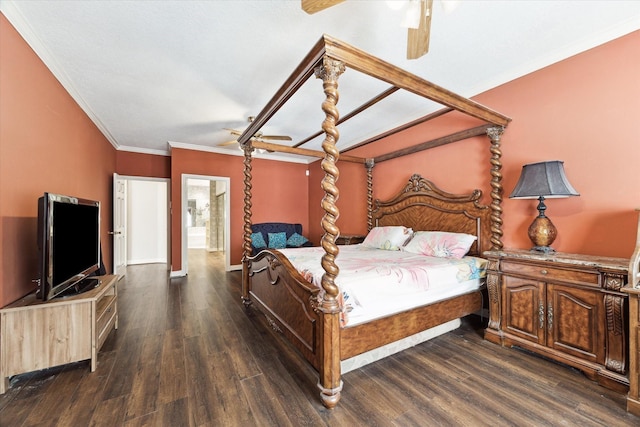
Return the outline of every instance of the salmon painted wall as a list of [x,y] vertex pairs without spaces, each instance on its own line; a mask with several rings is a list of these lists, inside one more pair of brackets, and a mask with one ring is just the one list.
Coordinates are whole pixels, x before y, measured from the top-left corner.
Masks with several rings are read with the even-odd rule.
[[[180,207],[182,175],[187,174],[223,177],[230,177],[230,208],[231,212],[230,225],[230,254],[231,264],[240,264],[242,256],[244,217],[244,190],[243,157],[177,148],[173,148],[171,155],[171,197],[174,202],[171,221],[172,234],[171,238],[172,244],[171,269],[174,273],[182,269],[181,248],[181,240],[182,220]],[[252,163],[252,223],[271,222],[283,222],[302,223],[305,234],[309,230],[308,199],[308,179],[306,175],[307,165],[303,164],[256,159]]]
[[104,262],[110,272],[112,253],[112,242],[107,232],[111,224],[111,202],[112,174],[115,169],[116,151],[4,16],[0,15],[0,121],[0,304],[1,307],[35,290],[32,280],[38,276],[37,247],[37,199],[46,191],[101,201],[101,237]]
[[119,175],[159,178],[171,178],[171,158],[167,156],[121,151],[117,151],[116,156],[116,171]]
[[[366,169],[362,164],[339,162],[340,175],[337,182],[337,186],[339,190],[339,196],[336,204],[340,213],[336,223],[340,230],[342,235],[357,234],[366,234],[366,226],[367,206]],[[309,214],[310,222],[309,237],[315,244],[319,244],[323,234],[321,223],[324,213],[321,207],[321,202],[324,196],[324,192],[321,187],[321,182],[324,176],[319,161],[309,165],[310,176],[309,199]]]
[[[506,248],[528,248],[532,245],[527,236],[527,228],[537,214],[535,200],[512,200],[508,198],[516,183],[523,164],[547,160],[563,160],[568,178],[581,195],[577,197],[547,200],[547,214],[558,228],[558,237],[552,246],[559,251],[628,258],[633,251],[638,213],[633,210],[640,207],[640,176],[637,165],[640,158],[640,77],[640,30],[557,63],[481,94],[474,99],[512,118],[502,138],[504,199],[503,203],[504,241]],[[478,137],[379,164],[374,167],[374,198],[388,199],[400,190],[412,173],[420,173],[448,192],[465,192],[478,187],[484,191],[484,202],[490,203],[489,139],[485,137]],[[340,172],[339,226],[342,232],[366,232],[366,210],[358,200],[366,200],[366,184],[364,171],[339,162]],[[366,157],[395,148],[422,142],[447,133],[443,130],[452,117],[421,125],[366,147],[348,153]],[[317,206],[322,194],[318,188],[323,175],[318,162],[310,166],[310,218],[319,218],[322,213]],[[320,235],[319,222],[312,221],[311,235]]]

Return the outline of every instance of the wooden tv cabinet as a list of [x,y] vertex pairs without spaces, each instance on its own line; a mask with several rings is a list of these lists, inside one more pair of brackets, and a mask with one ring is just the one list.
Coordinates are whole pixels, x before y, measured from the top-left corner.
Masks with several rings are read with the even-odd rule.
[[46,302],[36,299],[35,293],[28,295],[12,304],[0,309],[0,394],[4,393],[9,385],[9,377],[23,373],[47,368],[73,362],[90,359],[92,372],[96,370],[98,352],[112,329],[118,328],[117,292],[117,275],[97,276],[100,282],[99,286],[80,294],[51,300]]

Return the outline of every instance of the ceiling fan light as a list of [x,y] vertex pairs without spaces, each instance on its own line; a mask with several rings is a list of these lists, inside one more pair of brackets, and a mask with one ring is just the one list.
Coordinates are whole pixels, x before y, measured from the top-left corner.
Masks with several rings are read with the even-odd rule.
[[401,23],[402,27],[415,29],[419,28],[422,17],[421,14],[421,2],[418,0],[414,0],[409,2],[407,10]]
[[392,10],[399,10],[403,8],[408,2],[409,4],[409,0],[387,0],[386,3],[388,8]]
[[442,8],[445,14],[448,14],[452,12],[457,8],[459,4],[459,0],[441,0],[441,2]]

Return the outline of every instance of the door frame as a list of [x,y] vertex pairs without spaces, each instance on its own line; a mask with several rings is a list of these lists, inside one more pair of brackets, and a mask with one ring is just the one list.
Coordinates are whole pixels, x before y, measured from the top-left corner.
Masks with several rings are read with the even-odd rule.
[[[166,247],[167,270],[170,270],[171,262],[171,179],[169,178],[145,177],[139,176],[117,175],[116,173],[118,179],[128,181],[149,181],[162,182],[166,183],[167,199],[166,211],[167,219],[167,228],[165,231],[166,235],[167,249]],[[128,216],[129,212],[128,213],[129,208],[127,203],[125,211],[125,216]],[[127,262],[125,258],[125,268]],[[115,212],[115,205],[114,207],[114,214]],[[115,258],[113,262],[115,263]]]
[[182,266],[181,270],[184,275],[188,274],[188,232],[184,218],[186,218],[188,201],[187,186],[189,179],[196,179],[212,181],[223,181],[226,185],[225,210],[224,233],[225,271],[231,271],[230,258],[230,206],[231,178],[227,177],[203,175],[191,174],[181,174],[181,250]]

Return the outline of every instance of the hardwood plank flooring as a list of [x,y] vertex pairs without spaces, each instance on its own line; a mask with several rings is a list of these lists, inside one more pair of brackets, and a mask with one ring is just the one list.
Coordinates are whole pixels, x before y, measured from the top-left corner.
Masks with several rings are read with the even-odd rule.
[[99,354],[97,371],[90,374],[88,361],[12,377],[10,389],[0,397],[0,426],[190,426],[612,426],[640,426],[640,418],[626,413],[626,396],[599,386],[576,370],[516,349],[503,348],[483,340],[477,318],[465,319],[460,329],[344,375],[343,399],[333,411],[322,407],[316,386],[317,374],[293,348],[269,328],[263,316],[254,309],[245,310],[240,300],[241,272],[224,272],[221,255],[193,249],[189,254],[189,276],[170,280],[164,264],[129,266],[126,277],[119,283],[119,330],[112,332]]

